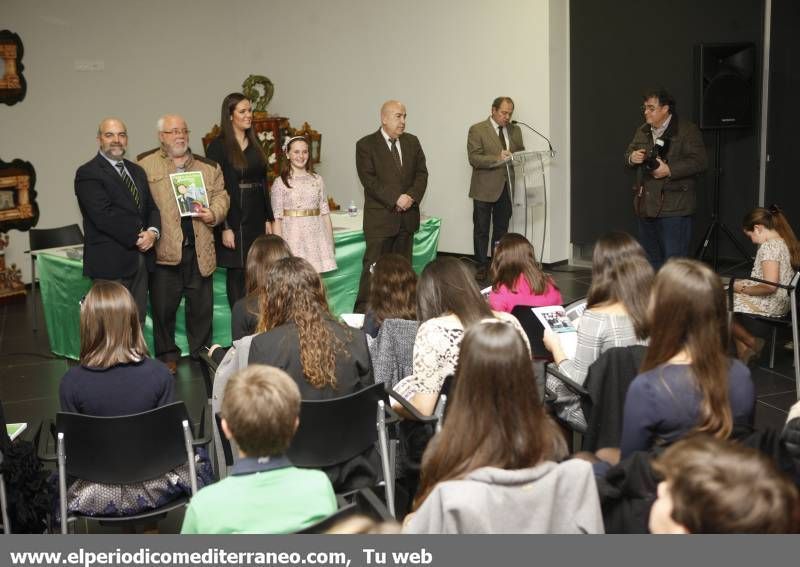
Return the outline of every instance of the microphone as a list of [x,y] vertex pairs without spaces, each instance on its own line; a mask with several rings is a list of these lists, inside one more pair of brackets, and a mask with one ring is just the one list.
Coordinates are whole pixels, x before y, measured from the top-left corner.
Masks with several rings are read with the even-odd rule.
[[549,138],[548,138],[538,131],[531,126],[523,122],[515,120],[511,120],[511,123],[514,125],[520,124],[526,127],[545,140],[548,144],[551,157],[554,157],[556,153]]

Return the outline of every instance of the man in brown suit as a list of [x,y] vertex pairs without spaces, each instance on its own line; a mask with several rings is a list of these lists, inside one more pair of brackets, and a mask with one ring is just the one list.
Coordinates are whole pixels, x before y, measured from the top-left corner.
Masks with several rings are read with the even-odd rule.
[[[177,115],[166,115],[157,120],[160,148],[139,156],[139,165],[145,170],[153,197],[161,212],[161,237],[156,245],[156,268],[150,279],[150,298],[153,316],[155,353],[174,374],[180,353],[175,341],[176,312],[182,297],[186,297],[186,333],[191,357],[198,358],[201,348],[211,344],[213,311],[213,275],[216,268],[216,259],[213,228],[224,220],[229,207],[229,197],[225,189],[221,168],[216,162],[194,155],[189,148],[189,132],[185,120]],[[202,173],[210,207],[200,207],[195,216],[181,216],[169,175],[174,172],[198,171]]]
[[[473,236],[475,259],[478,269],[476,279],[485,280],[488,266],[487,250],[490,242],[494,244],[507,232],[512,210],[507,166],[502,161],[510,159],[513,152],[524,150],[521,130],[518,126],[510,124],[514,109],[514,103],[510,97],[499,97],[493,100],[490,117],[470,127],[467,142],[468,160],[473,169],[469,195],[473,200]],[[493,227],[491,242],[489,238],[490,223]]]
[[391,100],[384,103],[381,109],[381,127],[377,131],[362,138],[356,143],[356,168],[365,193],[364,216],[363,226],[366,244],[361,278],[354,311],[363,312],[366,308],[369,291],[370,267],[384,254],[399,253],[411,261],[414,235],[420,224],[419,204],[425,193],[428,175],[425,157],[418,138],[405,132],[406,114],[405,106],[397,101]]

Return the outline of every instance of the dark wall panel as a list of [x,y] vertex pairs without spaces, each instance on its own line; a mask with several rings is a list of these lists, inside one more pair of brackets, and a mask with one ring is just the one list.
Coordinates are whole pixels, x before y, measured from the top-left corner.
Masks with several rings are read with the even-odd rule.
[[[636,234],[636,223],[632,205],[633,172],[623,165],[623,154],[635,131],[644,121],[640,110],[642,90],[650,86],[665,86],[677,99],[677,113],[697,123],[697,102],[694,48],[698,43],[755,42],[758,51],[759,77],[762,48],[763,4],[762,0],[672,0],[662,3],[644,4],[630,0],[570,0],[571,94],[571,241],[577,244],[590,244],[608,230],[625,230]],[[757,202],[758,184],[758,127],[740,130],[728,130],[723,133],[721,217],[736,234],[743,214]],[[700,240],[710,215],[712,176],[710,171],[699,183],[698,210],[695,218],[694,245]],[[709,161],[713,163],[713,132],[704,132]],[[732,248],[723,243],[720,253],[725,254]],[[760,100],[760,78],[758,80],[756,100]]]
[[800,228],[800,193],[795,168],[798,163],[798,152],[800,148],[797,132],[797,118],[800,107],[800,35],[797,31],[800,20],[800,3],[796,0],[773,0],[770,60],[770,76],[767,142],[768,161],[766,184],[766,204],[778,203],[786,212],[796,231]]

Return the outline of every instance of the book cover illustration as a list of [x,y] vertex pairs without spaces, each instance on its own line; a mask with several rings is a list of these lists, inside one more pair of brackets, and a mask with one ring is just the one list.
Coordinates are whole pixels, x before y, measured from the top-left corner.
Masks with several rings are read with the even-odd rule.
[[181,217],[192,216],[198,216],[201,208],[208,208],[209,204],[208,197],[202,173],[198,171],[193,171],[189,172],[175,173],[170,174],[170,179],[171,185]]

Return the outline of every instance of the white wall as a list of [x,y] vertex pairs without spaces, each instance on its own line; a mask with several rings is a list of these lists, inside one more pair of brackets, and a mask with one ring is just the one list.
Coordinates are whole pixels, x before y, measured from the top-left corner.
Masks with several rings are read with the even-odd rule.
[[[408,105],[408,130],[419,136],[428,159],[429,189],[421,208],[426,213],[444,218],[439,250],[472,254],[471,202],[467,196],[470,173],[466,158],[467,127],[488,116],[491,100],[501,94],[515,98],[515,117],[548,130],[566,122],[552,111],[566,112],[565,102],[555,107],[550,99],[563,93],[550,87],[554,74],[548,63],[554,47],[568,43],[549,40],[549,5],[559,0],[510,0],[501,4],[478,0],[410,0],[402,4],[383,0],[210,1],[143,0],[111,4],[101,1],[3,0],[3,27],[19,34],[24,44],[24,73],[29,87],[25,100],[13,106],[0,105],[0,155],[6,162],[17,157],[32,162],[37,172],[38,203],[41,209],[40,229],[81,221],[73,191],[74,169],[94,155],[96,124],[105,115],[118,115],[128,123],[131,155],[156,146],[155,119],[165,112],[183,113],[189,123],[195,148],[201,148],[200,138],[218,119],[220,102],[227,93],[238,90],[248,74],[266,74],[277,87],[269,112],[288,116],[296,127],[307,121],[323,134],[321,173],[331,194],[338,202],[363,201],[354,165],[354,141],[378,127],[378,109],[385,99],[398,98]],[[6,261],[22,265],[28,280],[27,235],[14,231]],[[103,60],[104,71],[76,72],[76,60]],[[566,193],[568,178],[551,179],[551,191]],[[526,146],[540,149],[547,146],[526,134]]]

